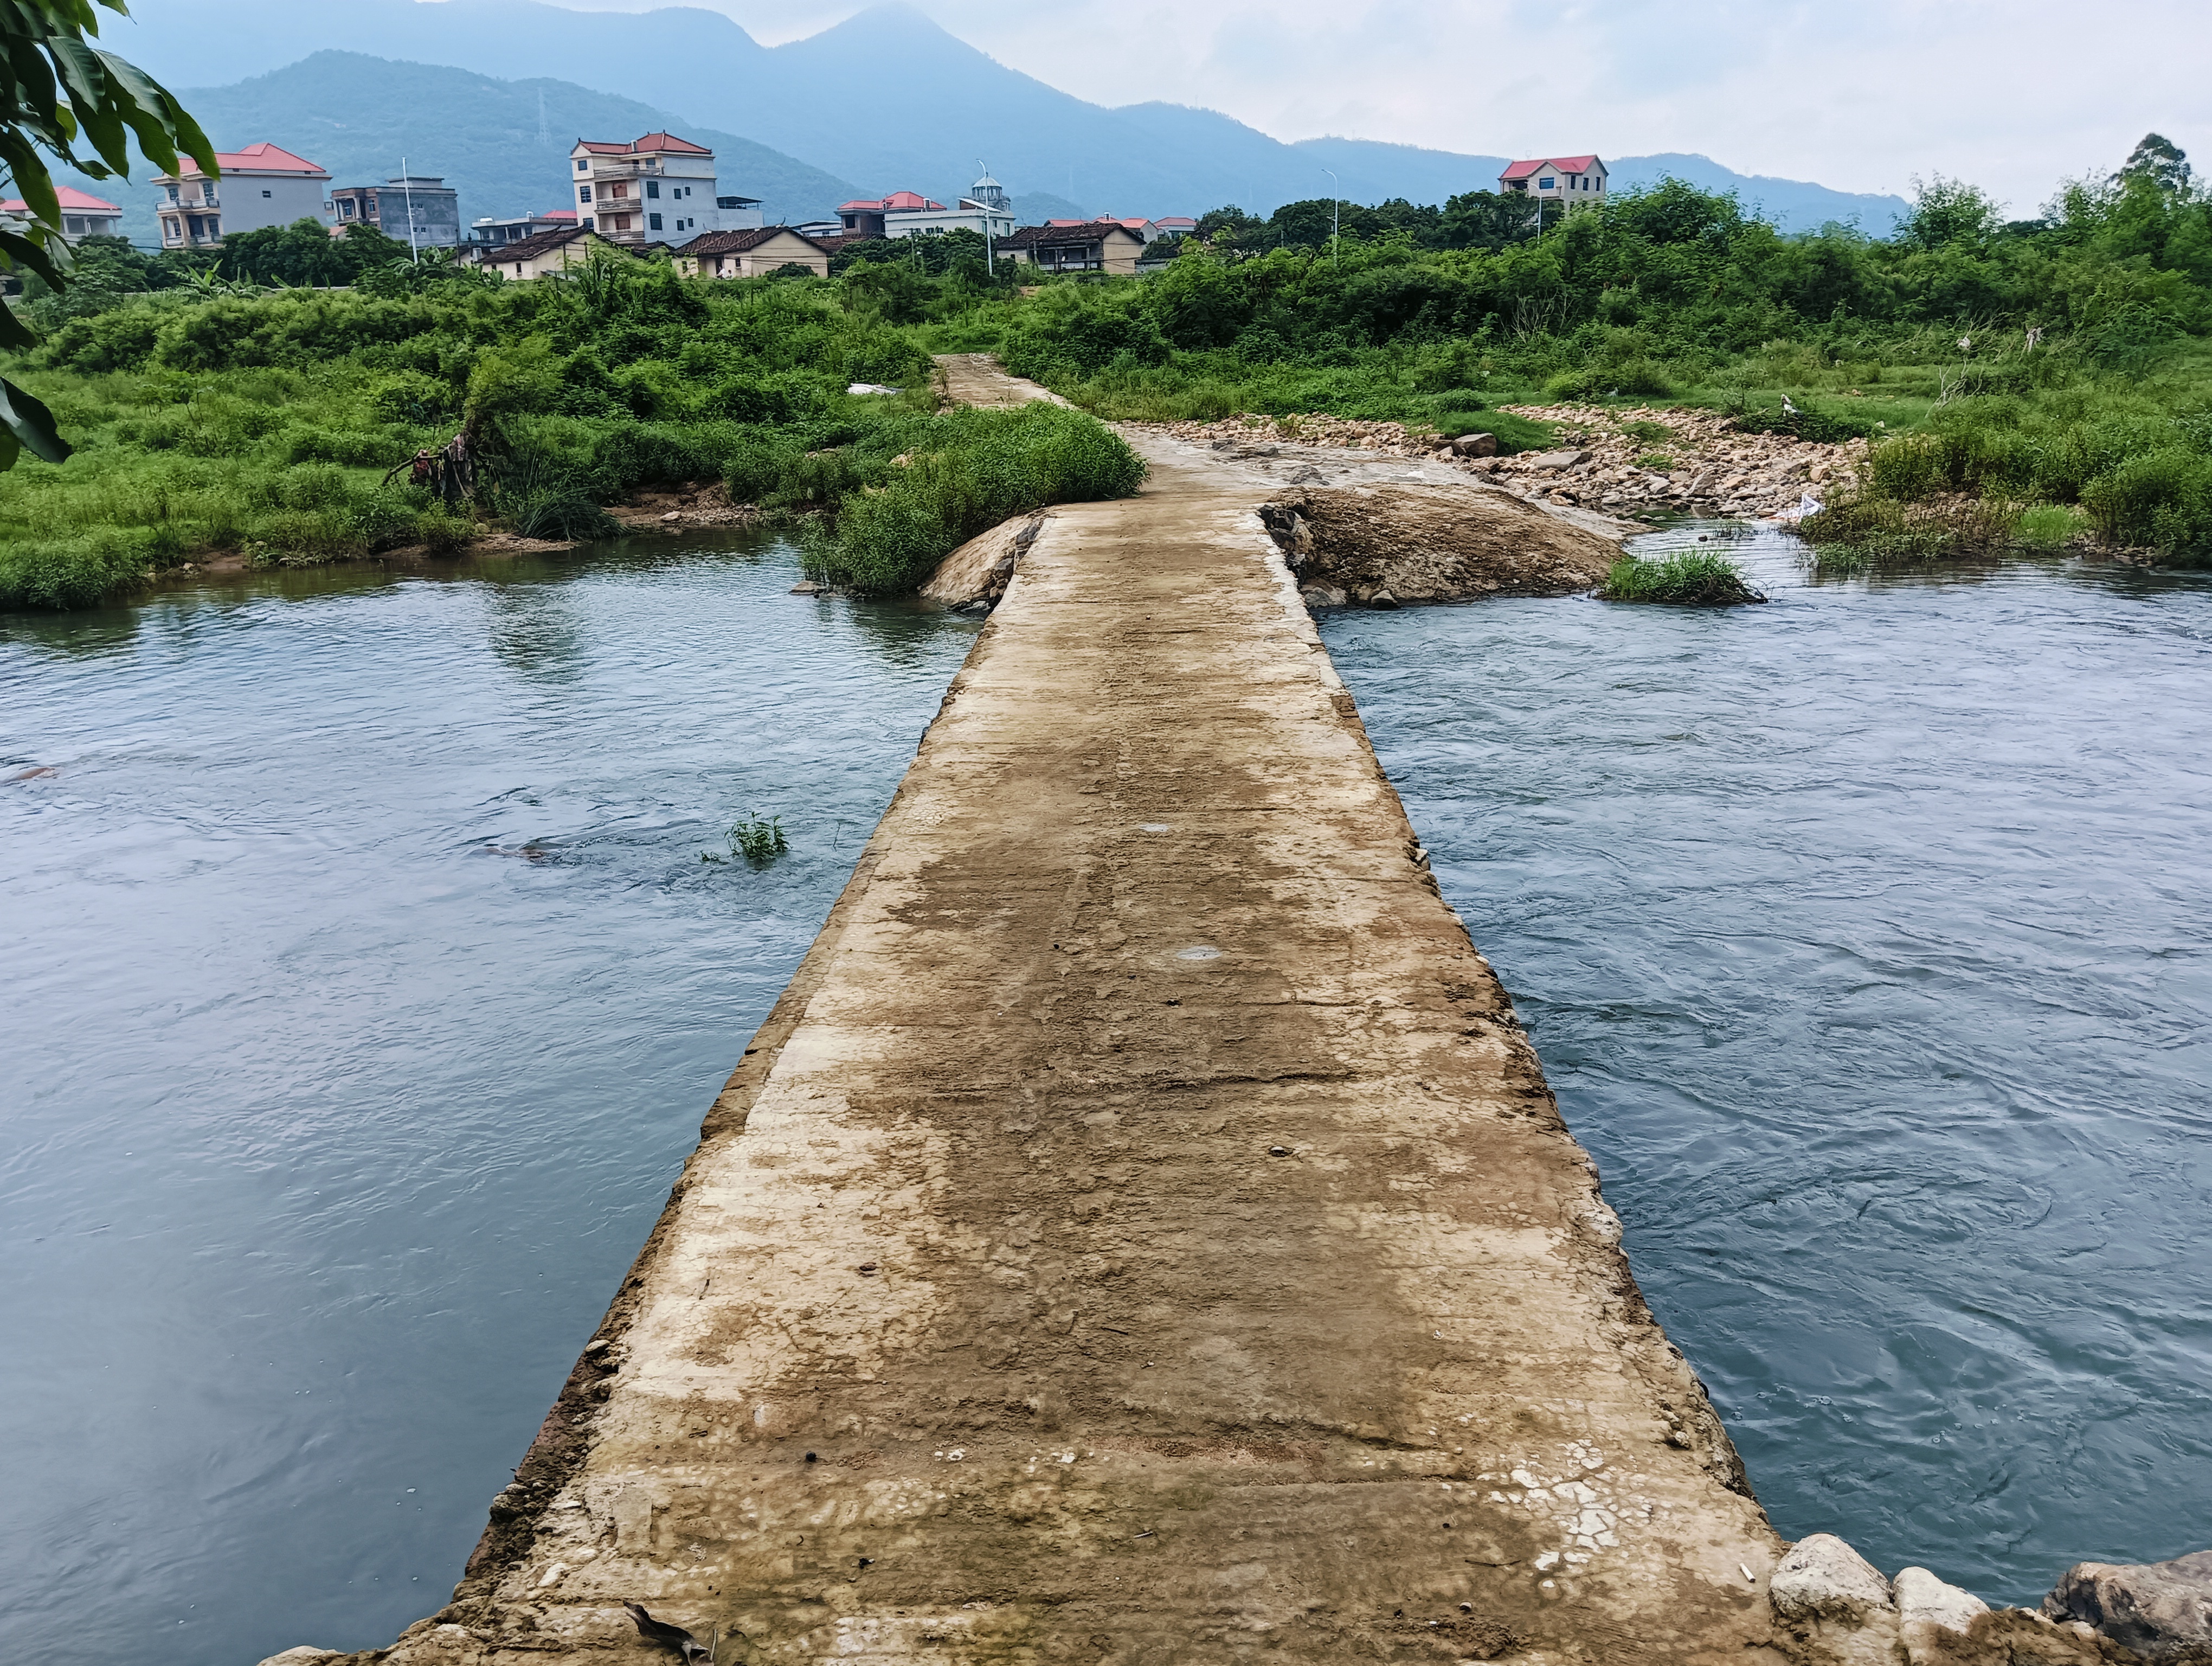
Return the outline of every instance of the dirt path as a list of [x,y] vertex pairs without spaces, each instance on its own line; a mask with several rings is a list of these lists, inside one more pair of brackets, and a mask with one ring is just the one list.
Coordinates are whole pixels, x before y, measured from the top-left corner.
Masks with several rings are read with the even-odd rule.
[[1510,1003],[1449,908],[1236,471],[1162,455],[1141,497],[1055,511],[1024,559],[810,957],[720,1100],[659,1227],[488,1530],[453,1607],[379,1657],[395,1664],[673,1661],[637,1638],[623,1602],[721,1639],[721,1663],[1427,1661],[1771,1662],[1764,1584],[1779,1548],[1696,1381],[1644,1311],[1588,1158],[1566,1132]]

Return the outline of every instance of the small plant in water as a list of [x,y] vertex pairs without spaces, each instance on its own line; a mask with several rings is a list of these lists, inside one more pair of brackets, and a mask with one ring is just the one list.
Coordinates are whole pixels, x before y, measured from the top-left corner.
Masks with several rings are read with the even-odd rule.
[[1766,601],[1766,597],[1747,584],[1735,563],[1716,553],[1679,553],[1660,559],[1646,560],[1626,555],[1613,563],[1597,594],[1601,599],[1696,606],[1718,606]]
[[750,813],[730,830],[732,853],[754,866],[765,866],[789,848],[779,818],[763,818]]

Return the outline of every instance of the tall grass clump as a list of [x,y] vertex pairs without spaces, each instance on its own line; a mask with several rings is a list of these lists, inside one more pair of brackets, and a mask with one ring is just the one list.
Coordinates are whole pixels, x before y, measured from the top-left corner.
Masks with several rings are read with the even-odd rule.
[[[833,530],[818,533],[806,553],[810,574],[867,592],[886,593],[914,588],[957,545],[1012,517],[1055,503],[1122,497],[1135,493],[1146,475],[1145,465],[1119,436],[1085,413],[1039,403],[1014,410],[963,410],[892,424],[872,438],[853,466],[865,483],[839,501]],[[890,444],[900,447],[895,458],[880,458]]]
[[1688,552],[1645,560],[1629,554],[1614,562],[1597,594],[1601,599],[1613,601],[1706,607],[1764,602],[1768,599],[1747,583],[1738,565],[1723,556],[1709,552]]

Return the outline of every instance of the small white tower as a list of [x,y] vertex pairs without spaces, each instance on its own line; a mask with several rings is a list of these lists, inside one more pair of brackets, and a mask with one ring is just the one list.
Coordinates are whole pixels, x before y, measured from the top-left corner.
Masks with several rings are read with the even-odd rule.
[[1011,210],[1011,201],[1004,187],[985,170],[966,195],[968,200],[998,211],[1006,212]]

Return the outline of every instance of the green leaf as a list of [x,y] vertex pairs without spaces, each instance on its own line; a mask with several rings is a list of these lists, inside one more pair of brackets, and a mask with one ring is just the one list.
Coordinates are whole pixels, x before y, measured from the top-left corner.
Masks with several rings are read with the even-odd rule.
[[43,161],[18,129],[0,124],[0,162],[4,162],[33,216],[58,228],[60,223],[60,210],[52,182]]
[[146,156],[164,172],[175,173],[179,149],[191,156],[211,179],[219,173],[214,149],[195,122],[161,86],[129,62],[103,51],[94,54],[108,75],[119,117],[132,128]]
[[102,159],[114,168],[126,168],[130,163],[125,130],[112,87],[98,53],[82,41],[65,36],[54,36],[45,42],[83,131]]
[[57,289],[64,286],[70,261],[66,244],[56,240],[49,246],[33,238],[0,227],[0,267],[28,269]]
[[59,435],[50,410],[40,400],[3,378],[0,378],[0,429],[10,435],[13,441],[44,460],[57,464],[66,460],[73,450]]

